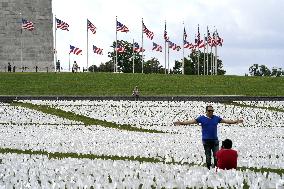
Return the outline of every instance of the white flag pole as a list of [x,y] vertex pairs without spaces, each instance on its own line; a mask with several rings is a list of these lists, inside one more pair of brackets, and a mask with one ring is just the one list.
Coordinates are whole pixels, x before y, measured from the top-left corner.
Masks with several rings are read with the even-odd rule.
[[143,70],[144,66],[144,62],[143,51],[143,17],[142,19],[142,74],[144,71]]
[[[205,57],[206,59],[205,54],[205,50],[206,46],[204,43],[204,50],[203,54],[204,52],[204,56],[203,59],[204,57],[203,64],[203,75],[207,74],[206,73],[206,69],[205,65],[206,67],[205,60],[206,62]],[[204,42],[205,44],[206,42],[205,37],[205,33],[204,35]]]
[[207,74],[205,75],[208,75],[208,69],[209,71],[208,64],[208,40],[209,34],[208,36],[209,32],[208,25],[207,27],[207,36],[206,45],[207,49],[206,50],[207,54],[206,52],[207,56],[206,60],[207,68]]
[[132,64],[133,70],[132,68],[133,72],[134,73],[135,73],[134,66],[135,66],[134,61],[134,56],[135,58],[134,51],[134,40],[133,38],[133,43],[132,50],[133,50],[132,54],[132,58],[133,62]]
[[182,69],[182,74],[184,74],[184,48],[185,34],[185,30],[184,21],[183,23],[184,28],[183,35],[183,39],[182,43],[183,49],[183,56]]
[[[22,24],[23,26],[23,20],[21,20],[21,24],[22,22],[21,27],[21,42],[20,40],[21,44],[21,62],[22,72],[24,70],[23,61],[23,55],[22,54],[23,50],[23,46],[22,42],[23,44],[22,39],[22,34],[23,36],[22,32],[23,34],[23,29]],[[21,15],[21,12],[20,15],[21,19],[23,19]]]
[[[170,68],[169,68],[169,44],[168,44],[168,74],[170,74]],[[169,42],[168,42],[169,43]]]
[[167,60],[166,62],[166,52],[167,54],[166,49],[166,41],[167,41],[165,37],[167,36],[165,36],[166,28],[166,19],[165,22],[165,28],[164,33],[165,43],[164,47],[165,51],[165,75],[167,73],[166,64]]
[[89,54],[88,51],[89,53],[88,49],[88,45],[89,47],[88,42],[88,18],[87,20],[87,71],[88,69],[88,63]]
[[117,58],[118,60],[117,55],[117,15],[116,17],[116,48],[115,49],[116,55],[115,66],[114,64],[115,68],[114,66],[114,72],[117,72]]

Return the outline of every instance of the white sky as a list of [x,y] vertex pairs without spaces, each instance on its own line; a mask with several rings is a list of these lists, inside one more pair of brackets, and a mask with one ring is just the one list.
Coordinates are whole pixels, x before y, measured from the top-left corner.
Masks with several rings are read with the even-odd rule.
[[[197,26],[199,23],[201,36],[206,33],[206,27],[209,26],[211,35],[215,25],[218,30],[219,35],[224,39],[223,47],[218,47],[218,56],[223,62],[224,68],[227,72],[226,75],[244,75],[252,64],[263,64],[271,68],[275,66],[284,68],[284,14],[282,10],[284,7],[284,0],[271,0],[267,1],[263,0],[179,0],[175,1],[169,0],[83,0],[79,1],[69,0],[53,0],[53,13],[58,18],[70,24],[69,31],[57,30],[57,48],[58,56],[64,69],[68,69],[69,55],[69,45],[77,46],[84,51],[82,56],[70,55],[71,64],[75,59],[81,67],[86,67],[87,53],[87,36],[86,23],[87,17],[97,28],[97,32],[94,36],[89,30],[89,66],[93,64],[99,66],[101,62],[105,62],[109,60],[107,56],[108,52],[113,51],[110,47],[115,39],[116,27],[115,17],[118,16],[118,20],[129,28],[130,32],[126,33],[118,32],[118,39],[130,42],[134,39],[141,47],[141,18],[143,17],[145,25],[150,31],[154,32],[154,38],[151,42],[144,34],[145,61],[155,56],[164,66],[164,41],[163,36],[165,19],[167,22],[167,31],[171,41],[182,46],[183,27],[185,26],[190,42],[193,42],[194,36],[197,32]],[[181,51],[178,52],[170,50],[170,68],[174,65],[174,60],[181,60],[183,56]],[[163,46],[163,53],[152,51],[152,43],[153,41]],[[93,45],[103,49],[104,55],[97,55],[92,52]],[[189,56],[190,50],[186,49],[185,56]]]

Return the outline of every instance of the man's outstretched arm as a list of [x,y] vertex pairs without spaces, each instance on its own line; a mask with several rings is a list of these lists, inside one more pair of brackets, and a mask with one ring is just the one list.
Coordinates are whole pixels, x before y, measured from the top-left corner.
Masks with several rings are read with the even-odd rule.
[[194,119],[190,120],[184,121],[178,121],[174,122],[174,125],[184,125],[197,124],[198,122]]
[[239,119],[235,120],[231,120],[223,119],[219,122],[221,123],[234,124],[244,123],[243,122],[243,120]]

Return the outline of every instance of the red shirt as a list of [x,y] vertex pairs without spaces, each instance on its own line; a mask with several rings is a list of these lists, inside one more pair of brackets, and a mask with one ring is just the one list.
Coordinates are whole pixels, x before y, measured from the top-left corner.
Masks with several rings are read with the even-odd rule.
[[217,167],[221,169],[236,169],[237,167],[237,158],[238,156],[237,151],[230,149],[222,149],[218,151],[217,151],[216,155],[217,159]]

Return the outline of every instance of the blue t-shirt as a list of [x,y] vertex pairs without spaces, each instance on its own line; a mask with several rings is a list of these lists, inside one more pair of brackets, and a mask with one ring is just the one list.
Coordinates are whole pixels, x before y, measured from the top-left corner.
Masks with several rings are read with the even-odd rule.
[[214,115],[210,118],[206,116],[202,115],[197,118],[196,119],[197,122],[201,124],[202,128],[202,140],[206,140],[210,139],[214,140],[218,140],[217,131],[217,126],[219,122],[223,119],[221,117],[217,116]]

